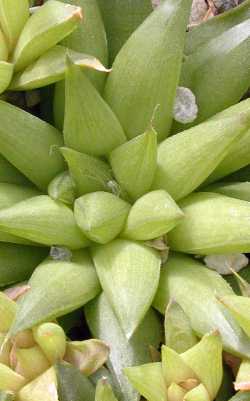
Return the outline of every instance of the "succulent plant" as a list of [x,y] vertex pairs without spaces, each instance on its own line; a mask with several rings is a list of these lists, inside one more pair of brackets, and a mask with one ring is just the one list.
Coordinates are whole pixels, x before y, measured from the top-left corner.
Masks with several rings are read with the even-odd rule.
[[229,7],[218,1],[207,1],[202,16],[195,17],[196,4],[189,0],[50,0],[37,2],[25,0],[0,0],[0,289],[0,401],[138,401],[143,397],[148,401],[248,401],[250,397],[250,272],[248,255],[250,251],[250,114],[249,88],[250,76],[250,0],[220,15],[206,19]]

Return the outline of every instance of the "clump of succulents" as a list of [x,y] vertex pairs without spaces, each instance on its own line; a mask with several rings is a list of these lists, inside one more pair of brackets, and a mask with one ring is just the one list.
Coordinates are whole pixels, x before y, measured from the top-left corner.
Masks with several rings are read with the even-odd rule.
[[[0,202],[0,396],[1,401],[139,401],[141,397],[151,401],[248,401],[250,396],[250,291],[248,257],[250,250],[250,99],[246,96],[250,80],[250,0],[189,30],[192,0],[135,1],[99,0],[49,0],[39,5],[23,0],[0,0]],[[37,95],[39,104],[35,110],[24,110],[8,101],[23,92]]]

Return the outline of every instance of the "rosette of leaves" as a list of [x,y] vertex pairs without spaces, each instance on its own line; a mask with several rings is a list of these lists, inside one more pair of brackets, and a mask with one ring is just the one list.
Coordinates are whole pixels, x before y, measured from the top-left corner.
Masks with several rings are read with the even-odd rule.
[[[244,4],[187,32],[191,0],[164,0],[154,7],[148,0],[130,2],[116,1],[116,9],[109,11],[108,2],[89,0],[63,1],[49,0],[30,14],[25,1],[17,4],[26,11],[13,16],[9,1],[0,0],[0,22],[7,54],[1,63],[11,65],[14,72],[8,90],[28,90],[57,82],[49,91],[54,91],[53,120],[47,121],[3,100],[0,104],[0,283],[2,290],[16,282],[17,304],[3,295],[3,313],[0,302],[2,350],[12,355],[11,366],[0,361],[0,389],[7,400],[14,391],[19,401],[94,401],[138,401],[141,393],[148,401],[219,400],[221,392],[233,379],[227,369],[222,369],[222,348],[227,362],[233,365],[237,390],[249,385],[248,362],[250,355],[247,286],[240,278],[241,270],[249,271],[244,253],[250,253],[250,192],[249,188],[250,106],[249,99],[241,100],[250,84],[249,10]],[[175,121],[190,98],[195,109],[193,121]],[[165,315],[165,342],[160,363],[159,346],[163,339],[163,320],[160,315]],[[236,283],[235,288],[245,292],[238,298],[226,280]],[[31,353],[38,362],[34,366],[26,363]],[[17,338],[27,341],[27,347],[17,347]],[[226,401],[233,395],[225,390]],[[237,361],[242,363],[237,376]],[[115,44],[114,33],[120,36]],[[113,67],[108,72],[103,65]]]

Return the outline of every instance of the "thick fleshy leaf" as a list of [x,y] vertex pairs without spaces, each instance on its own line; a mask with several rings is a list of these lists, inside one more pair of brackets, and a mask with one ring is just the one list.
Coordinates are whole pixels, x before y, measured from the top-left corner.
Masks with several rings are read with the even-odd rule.
[[231,397],[229,401],[249,401],[250,399],[250,397],[249,392],[240,392],[236,393],[232,398]]
[[41,193],[36,189],[32,187],[23,186],[19,185],[4,183],[0,183],[0,210],[6,208],[10,207],[15,204],[29,198],[40,195]]
[[218,393],[216,397],[216,401],[228,401],[230,397],[234,394],[233,387],[233,375],[231,370],[228,366],[224,366],[224,370],[223,379],[221,386]]
[[[220,336],[218,332],[214,332],[204,336],[199,343],[194,346],[181,355],[181,357],[188,366],[194,371],[200,382],[204,385],[207,390],[209,394],[208,399],[214,399],[221,385],[222,381],[223,374],[222,357],[222,342]],[[192,400],[192,398],[188,398],[188,400]]]
[[2,0],[0,4],[0,24],[8,43],[8,46],[11,52],[12,51],[16,43],[21,32],[29,17],[29,5],[28,0]]
[[12,357],[14,361],[12,368],[17,373],[23,376],[28,381],[34,380],[38,376],[50,368],[50,364],[46,357],[40,348],[36,345],[29,348],[14,348],[12,351]]
[[202,45],[219,36],[224,32],[246,20],[250,17],[250,8],[249,10],[250,1],[246,0],[241,4],[238,7],[232,8],[226,12],[218,15],[214,18],[210,18],[196,27],[192,28],[188,33],[185,45],[185,54],[188,55],[195,52]]
[[111,66],[118,52],[130,36],[135,30],[153,10],[152,4],[151,0],[133,0],[133,2],[128,0],[124,1],[110,0],[108,2],[105,0],[97,0],[100,8],[105,25],[107,35],[109,51],[109,59]]
[[72,366],[65,364],[58,364],[55,369],[57,374],[58,390],[59,401],[94,401],[95,397],[95,390],[93,385],[88,378],[87,378],[77,369]]
[[24,176],[22,175],[20,171],[15,168],[11,163],[0,154],[0,181],[1,183],[5,183],[23,185],[31,185],[30,181]]
[[159,133],[159,139],[163,139],[168,135],[172,120],[172,113],[182,60],[183,51],[186,28],[191,2],[186,0],[166,0],[143,22],[131,36],[122,48],[116,58],[105,88],[105,98],[119,119],[128,138],[132,138],[144,132],[153,118],[155,130]]
[[33,271],[42,260],[48,255],[48,251],[46,248],[12,244],[8,243],[0,243],[0,287],[4,287],[13,283],[20,282],[25,280],[29,278]]
[[88,193],[100,191],[104,190],[106,191],[110,191],[109,183],[113,182],[113,179],[110,166],[102,160],[86,154],[78,152],[74,150],[69,148],[63,147],[61,151],[65,159],[68,164],[70,173],[76,185],[76,189],[79,196]]
[[117,237],[122,230],[124,226],[131,206],[126,202],[113,194],[106,192],[99,191],[84,195],[76,200],[74,206],[74,214],[77,224],[87,238],[93,241],[101,244],[105,244]]
[[148,191],[152,184],[156,169],[157,161],[157,134],[152,127],[143,134],[138,136],[135,138],[116,148],[110,155],[110,161],[115,177],[119,183],[133,199],[137,199]]
[[172,349],[178,353],[183,353],[197,343],[197,338],[194,333],[191,327],[189,318],[188,317],[178,303],[172,300],[168,304],[165,315],[165,321],[164,325],[165,331],[165,342],[168,347]]
[[55,45],[75,29],[82,17],[81,8],[62,3],[56,0],[50,0],[37,10],[28,20],[24,27],[16,45],[12,58],[12,60],[15,65],[15,70],[18,71],[22,70],[38,58],[44,53]]
[[[198,106],[198,118],[191,124],[197,124],[232,105],[238,102],[246,92],[249,86],[250,72],[250,18],[245,21],[232,27],[202,46],[198,48],[196,52],[187,57],[183,65],[180,81],[180,85],[187,87],[195,94]],[[183,125],[178,124],[177,127],[182,130]]]
[[[234,144],[225,157],[216,168],[208,178],[206,182],[213,182],[250,164],[250,158],[248,150],[250,145],[250,124],[248,124],[248,128],[244,135]],[[212,117],[212,120],[218,120],[226,117],[237,116],[241,112],[245,112],[249,113],[250,107],[250,98],[243,101],[232,106]]]
[[168,138],[159,145],[158,152],[158,164],[152,188],[157,189],[165,189],[176,200],[180,199],[187,195],[197,188],[209,175],[216,167],[225,156],[235,141],[248,129],[249,123],[250,111],[217,121],[209,121],[191,128],[190,129]]
[[167,393],[167,400],[170,401],[183,401],[184,395],[188,392],[179,385],[173,382],[168,388]]
[[151,361],[149,349],[149,345],[158,347],[162,337],[161,324],[157,315],[151,308],[131,339],[127,340],[113,311],[104,293],[102,295],[85,306],[85,312],[88,324],[94,336],[103,340],[110,346],[110,357],[108,362],[108,366],[111,372],[119,392],[122,401],[139,401],[139,396],[129,382],[123,373],[123,369],[132,366],[143,364]]
[[33,329],[33,335],[36,342],[39,346],[49,362],[53,364],[63,359],[66,351],[66,336],[62,327],[57,324],[48,322],[50,323],[44,323],[38,326]]
[[[107,67],[108,61],[108,55],[107,42],[105,30],[98,6],[96,0],[62,0],[67,3],[82,7],[85,16],[78,26],[77,29],[66,38],[62,42],[65,46],[77,52],[86,53],[96,57]],[[62,130],[64,118],[65,96],[65,87],[64,82],[60,82],[55,86],[54,101],[54,115],[56,126]],[[98,91],[102,91],[106,76],[95,71],[86,70],[86,74]]]
[[100,379],[97,384],[95,396],[95,401],[117,401],[117,399],[114,394],[112,388],[107,379],[107,378],[103,377],[105,378]]
[[56,176],[50,183],[48,187],[48,193],[49,195],[52,199],[60,201],[69,205],[73,204],[76,197],[76,186],[69,172],[68,171],[64,171]]
[[70,363],[76,367],[86,376],[90,376],[101,368],[107,360],[109,355],[109,348],[106,343],[100,340],[96,339],[91,339],[83,341],[67,341],[67,351],[64,360]]
[[234,317],[238,323],[249,337],[250,337],[250,319],[249,315],[250,299],[249,297],[233,295],[229,295],[218,299],[230,312]]
[[8,87],[11,81],[13,73],[13,64],[9,63],[5,61],[0,61],[0,94],[4,92]]
[[250,389],[250,361],[247,359],[243,359],[240,364],[236,377],[234,384],[235,391],[236,390],[249,391]]
[[173,382],[178,383],[183,382],[189,379],[198,379],[197,375],[196,375],[191,366],[187,365],[185,361],[182,357],[182,355],[180,355],[172,349],[166,346],[162,346],[162,368],[164,379],[168,388]]
[[96,274],[90,258],[86,251],[81,250],[73,253],[72,261],[68,262],[49,260],[45,261],[36,268],[28,283],[31,288],[21,298],[18,307],[16,318],[9,332],[10,337],[25,329],[33,327],[39,324],[56,318],[64,315],[83,305],[96,296],[99,292],[100,288]]
[[[161,260],[156,251],[150,248],[138,243],[130,241],[117,239],[108,244],[94,247],[92,251],[93,260],[103,289],[120,323],[121,327],[129,340],[144,317],[150,306],[154,297],[158,284],[159,280]],[[144,279],[141,279],[143,273]]]
[[[42,87],[64,79],[67,68],[66,55],[77,65],[85,70],[90,69],[104,72],[107,71],[100,61],[91,55],[79,53],[65,47],[57,45],[50,49],[22,71],[18,73],[14,76],[9,89],[12,90],[29,90]],[[102,76],[101,72],[99,75]]]
[[39,376],[34,380],[30,382],[23,387],[21,389],[18,393],[17,398],[18,401],[32,401],[36,400],[51,401],[59,401],[58,397],[57,388],[57,378],[55,369],[56,368],[52,367],[46,371],[46,372]]
[[19,390],[22,388],[26,381],[26,379],[5,365],[0,363],[0,390],[11,391],[15,392]]
[[1,292],[0,293],[0,312],[1,316],[0,327],[1,333],[4,333],[8,331],[12,323],[14,318],[15,318],[16,312],[17,306],[16,308],[16,303],[9,298],[5,293]]
[[175,227],[184,216],[181,210],[166,191],[162,190],[156,190],[146,194],[137,200],[130,210],[124,229],[121,235],[126,238],[134,240],[150,240],[161,236],[165,234]]
[[90,81],[77,65],[71,65],[66,74],[65,110],[64,133],[65,144],[73,149],[96,156],[107,155],[115,148],[125,142],[126,138],[119,121],[109,106],[102,98]]
[[250,202],[228,197],[220,194],[216,194],[209,192],[193,193],[179,203],[179,205],[185,214],[185,218],[168,234],[168,243],[173,250],[184,252],[204,255],[248,252],[250,248]]
[[192,328],[197,335],[201,336],[213,330],[218,330],[221,335],[225,349],[235,355],[246,356],[250,356],[250,341],[244,334],[231,315],[218,301],[216,297],[222,297],[228,295],[233,295],[233,291],[224,279],[217,273],[204,267],[201,263],[181,254],[172,254],[163,268],[161,275],[160,284],[154,301],[154,305],[161,313],[165,313],[166,306],[171,298],[175,299],[189,318]]
[[59,152],[52,148],[55,146],[62,146],[63,139],[59,132],[54,127],[34,116],[18,108],[3,101],[0,101],[0,118],[1,122],[0,131],[0,140],[1,154],[41,189],[45,189],[53,177],[64,169],[63,159]]
[[124,371],[129,380],[132,384],[138,391],[142,395],[149,401],[166,401],[167,397],[167,390],[162,370],[161,363],[152,363],[139,366],[135,367],[131,367],[124,369]]
[[206,388],[203,384],[200,384],[200,385],[191,390],[184,396],[183,401],[210,401],[211,399],[208,392]]
[[88,246],[88,241],[76,224],[72,210],[61,202],[57,202],[45,195],[41,195],[27,199],[12,206],[12,207],[0,210],[0,231],[10,234],[15,235],[28,240],[48,246],[57,245],[65,246],[71,249],[79,249]]
[[219,183],[212,184],[202,189],[206,192],[213,192],[221,194],[226,196],[248,201],[250,202],[250,182],[217,182]]

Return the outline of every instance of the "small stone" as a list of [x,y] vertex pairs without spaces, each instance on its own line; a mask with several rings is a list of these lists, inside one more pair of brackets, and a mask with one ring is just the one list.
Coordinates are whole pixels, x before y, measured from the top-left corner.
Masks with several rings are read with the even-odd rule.
[[64,247],[62,247],[52,246],[50,250],[50,257],[55,260],[68,261],[70,261],[72,257],[72,253],[71,252],[68,248]]
[[176,93],[176,97],[175,101],[173,115],[174,113],[174,119],[179,122],[184,124],[189,123],[193,121],[197,118],[198,111],[198,107],[196,103],[196,99],[195,96],[192,91],[188,88],[182,87],[178,87]]

